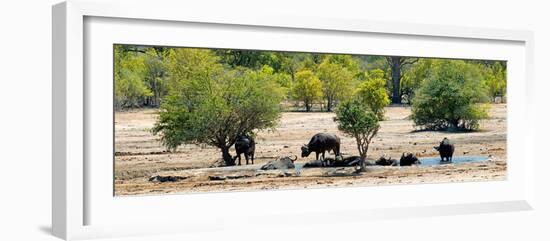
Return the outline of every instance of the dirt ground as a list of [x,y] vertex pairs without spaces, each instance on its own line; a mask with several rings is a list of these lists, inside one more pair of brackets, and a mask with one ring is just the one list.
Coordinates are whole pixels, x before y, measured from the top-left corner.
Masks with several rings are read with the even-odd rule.
[[[314,153],[307,158],[300,158],[300,147],[308,142],[312,135],[321,132],[336,133],[342,140],[341,150],[344,154],[357,155],[355,140],[339,132],[333,120],[334,114],[321,112],[312,113],[294,112],[283,113],[280,123],[276,130],[259,132],[256,141],[256,154],[255,165],[244,165],[232,167],[210,167],[222,155],[218,149],[209,146],[181,145],[176,152],[166,152],[158,137],[153,135],[150,130],[157,118],[157,110],[149,109],[115,113],[115,195],[137,195],[171,193],[208,192],[219,192],[245,190],[284,189],[401,184],[504,180],[506,176],[506,104],[493,104],[490,113],[490,118],[481,122],[481,130],[476,132],[455,133],[424,131],[416,131],[412,121],[406,118],[410,115],[410,107],[386,107],[386,121],[381,122],[381,128],[374,140],[369,151],[369,158],[375,159],[384,154],[397,159],[405,152],[415,153],[419,157],[439,156],[433,148],[445,136],[455,144],[455,156],[469,155],[486,156],[490,159],[482,162],[428,166],[398,167],[369,167],[367,172],[355,174],[352,168],[320,168],[302,169],[300,176],[293,170],[259,171],[259,166],[280,156],[298,156],[296,163],[300,164],[315,159]],[[165,182],[150,181],[151,176],[175,177],[178,179]],[[210,176],[224,176],[223,180],[211,180]]]

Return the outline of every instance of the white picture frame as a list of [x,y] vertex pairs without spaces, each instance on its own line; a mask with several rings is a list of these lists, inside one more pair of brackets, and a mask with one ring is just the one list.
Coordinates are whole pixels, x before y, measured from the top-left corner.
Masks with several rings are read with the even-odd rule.
[[[109,1],[105,2],[73,0],[53,6],[53,114],[52,223],[54,235],[67,240],[128,235],[202,231],[232,227],[233,223],[251,222],[257,225],[267,224],[290,225],[306,222],[315,223],[356,221],[376,219],[523,210],[533,209],[535,171],[533,118],[532,99],[533,34],[528,31],[504,30],[337,19],[307,18],[271,15],[255,16],[211,16],[205,10],[195,9],[177,1],[155,1],[155,9],[142,2]],[[321,50],[348,53],[386,54],[416,56],[420,49],[424,49],[424,57],[480,58],[487,56],[511,62],[509,105],[508,156],[510,161],[507,180],[501,182],[343,188],[329,189],[224,193],[117,198],[107,195],[113,191],[105,187],[111,180],[94,178],[109,172],[90,160],[90,148],[95,148],[93,156],[112,153],[98,144],[106,137],[95,130],[109,128],[92,120],[102,118],[104,114],[95,111],[99,102],[94,96],[109,93],[91,90],[107,90],[112,80],[107,81],[102,85],[86,83],[86,78],[91,78],[85,68],[95,68],[100,61],[88,59],[91,47],[95,56],[101,60],[113,52],[101,54],[104,46],[121,41],[127,43],[183,46],[181,41],[197,41],[186,45],[196,47],[220,47],[215,41],[206,43],[204,39],[182,40],[177,36],[165,35],[166,29],[191,31],[189,26],[204,32],[211,31],[227,31],[228,36],[264,37],[289,34],[298,38],[311,38],[312,33],[319,38],[371,38],[375,47],[377,37],[387,41],[400,41],[402,48],[373,49],[343,48],[334,41],[327,40],[317,45],[289,45],[283,40],[266,47],[266,41],[225,43],[224,47],[309,51]],[[306,202],[317,199],[339,201],[360,195],[374,197],[370,206],[353,209],[322,208],[323,203],[306,208],[290,205],[283,210],[260,211],[261,204],[284,200],[289,197]],[[237,206],[248,200],[254,200],[259,204],[247,206],[248,211],[238,213],[223,209],[203,210],[195,206],[211,207],[221,200],[231,200],[229,204]],[[413,197],[422,191],[429,197],[438,197],[436,193],[454,192],[464,196],[446,195],[439,200],[426,200],[412,198],[405,202],[394,199],[397,194]],[[165,40],[140,37],[138,30],[157,31]],[[453,51],[451,46],[462,46],[468,50]],[[112,31],[128,31],[122,36],[116,36]],[[184,213],[193,218],[193,222],[180,216]],[[289,221],[284,215],[297,217]],[[225,217],[231,216],[231,224]],[[101,70],[92,75],[101,75]]]

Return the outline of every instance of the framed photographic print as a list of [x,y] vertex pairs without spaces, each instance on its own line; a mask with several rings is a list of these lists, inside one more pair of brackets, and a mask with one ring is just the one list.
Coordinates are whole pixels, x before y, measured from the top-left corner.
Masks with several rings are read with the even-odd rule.
[[285,16],[214,16],[177,2],[165,1],[153,10],[143,2],[126,9],[124,2],[67,1],[53,7],[53,139],[53,229],[55,235],[65,239],[213,230],[235,227],[241,223],[291,225],[306,222],[315,223],[521,210],[532,209],[534,163],[530,102],[533,34],[526,31],[486,29],[334,19],[316,19]]

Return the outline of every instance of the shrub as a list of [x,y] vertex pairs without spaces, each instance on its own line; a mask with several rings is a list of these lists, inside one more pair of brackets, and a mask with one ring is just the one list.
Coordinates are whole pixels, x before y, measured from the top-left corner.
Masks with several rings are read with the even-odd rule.
[[369,72],[367,76],[365,81],[361,83],[355,91],[354,97],[369,107],[377,116],[381,121],[384,117],[384,107],[388,105],[390,102],[388,94],[385,88],[384,72],[380,69],[376,69]]
[[284,96],[282,90],[269,71],[238,70],[234,71],[223,70],[219,64],[212,64],[212,56],[208,53],[197,52],[179,56],[195,62],[194,68],[190,71],[184,69],[175,76],[181,78],[176,81],[171,92],[161,105],[161,109],[159,118],[153,129],[154,134],[162,133],[162,143],[170,149],[174,149],[184,143],[205,144],[217,147],[221,150],[225,165],[235,165],[234,161],[229,153],[229,149],[235,142],[238,135],[243,134],[250,134],[254,131],[274,127],[280,117],[280,103]]
[[313,72],[309,70],[303,70],[296,73],[296,81],[292,88],[292,94],[294,99],[298,100],[303,101],[306,108],[306,111],[310,111],[314,102],[320,99],[322,95],[321,82],[317,76]]
[[482,76],[478,67],[460,60],[441,60],[435,63],[431,72],[421,86],[415,93],[415,97],[412,103],[412,118],[416,125],[425,129],[436,130],[474,130],[479,128],[479,120],[487,117],[488,107],[482,104],[487,101],[487,90],[482,81]]
[[361,159],[361,170],[365,170],[365,163],[369,146],[373,138],[378,132],[380,128],[378,115],[362,102],[356,99],[353,99],[340,103],[336,109],[336,116],[334,120],[338,123],[338,129],[351,137],[355,138],[357,146]]

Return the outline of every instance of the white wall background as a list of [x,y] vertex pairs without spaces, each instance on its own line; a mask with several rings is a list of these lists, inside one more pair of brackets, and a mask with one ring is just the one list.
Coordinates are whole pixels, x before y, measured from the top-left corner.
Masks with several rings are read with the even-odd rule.
[[[279,240],[284,239],[323,240],[399,240],[549,240],[550,198],[549,192],[550,176],[546,173],[550,166],[544,153],[549,142],[544,137],[550,133],[548,100],[546,96],[550,86],[547,75],[550,64],[550,8],[545,1],[526,0],[518,1],[486,0],[465,0],[455,1],[427,0],[355,1],[347,0],[319,1],[292,0],[250,1],[238,0],[226,1],[192,0],[189,5],[211,9],[212,14],[245,14],[251,11],[274,12],[300,16],[322,16],[390,21],[533,30],[535,34],[535,76],[536,80],[538,152],[539,160],[537,168],[537,198],[534,211],[527,212],[456,216],[327,225],[319,227],[305,224],[288,230],[248,230],[245,223],[240,230],[229,230],[225,233],[211,233],[161,237],[157,236],[119,239],[115,240],[202,240],[207,239],[228,240]],[[0,240],[58,240],[50,234],[51,222],[51,30],[51,6],[59,0],[13,0],[3,2],[0,11],[0,144]]]

